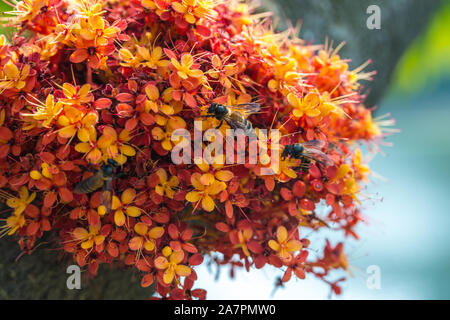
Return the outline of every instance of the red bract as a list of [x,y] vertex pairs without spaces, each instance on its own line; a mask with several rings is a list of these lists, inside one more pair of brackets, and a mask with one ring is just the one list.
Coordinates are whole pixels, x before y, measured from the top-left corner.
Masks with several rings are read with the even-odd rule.
[[[29,0],[18,4],[10,21],[15,30],[11,40],[0,35],[0,197],[10,209],[0,212],[4,221],[0,235],[16,236],[23,251],[31,252],[44,233],[54,233],[61,247],[81,266],[86,266],[92,276],[98,272],[100,264],[121,262],[140,271],[144,288],[154,284],[160,297],[171,299],[206,299],[206,290],[193,288],[197,275],[194,268],[210,259],[219,266],[230,266],[231,277],[236,269],[271,266],[280,269],[279,283],[310,274],[328,282],[336,294],[340,292],[339,284],[326,280],[331,271],[348,267],[342,243],[333,248],[327,241],[323,257],[304,251],[311,243],[306,237],[320,228],[338,229],[357,239],[355,228],[361,220],[358,195],[370,172],[354,142],[374,143],[385,135],[362,102],[358,80],[362,78],[330,47],[311,46],[295,36],[295,30],[288,30],[282,35],[274,33],[270,20],[263,15],[253,15],[247,4],[232,0],[172,1]],[[194,134],[194,121],[201,121],[202,131],[219,127],[220,120],[205,116],[212,102],[229,106],[257,101],[262,106],[260,113],[247,118],[256,129],[279,129],[281,138],[265,137],[269,144],[257,143],[270,157],[278,152],[279,168],[258,158],[257,163],[249,163],[250,153],[244,152],[245,163],[198,162],[191,154],[189,163],[175,165],[171,156],[177,143],[171,135],[180,128]],[[306,158],[280,157],[286,146],[311,140],[323,140],[321,151],[328,156],[333,165]],[[113,199],[108,203],[100,185],[96,190],[80,191],[76,186],[93,175],[97,176],[114,159]],[[199,147],[205,151],[212,142],[202,139]],[[220,129],[223,134],[229,126],[224,122]],[[234,159],[237,145],[230,150]]]

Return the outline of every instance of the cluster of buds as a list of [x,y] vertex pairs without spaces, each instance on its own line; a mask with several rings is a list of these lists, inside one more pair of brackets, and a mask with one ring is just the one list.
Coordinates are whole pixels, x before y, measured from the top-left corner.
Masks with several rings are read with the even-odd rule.
[[[311,45],[298,38],[295,29],[277,33],[266,14],[254,14],[247,3],[234,0],[24,0],[8,4],[14,7],[3,20],[13,31],[11,37],[0,36],[0,181],[3,223],[0,235],[16,236],[23,251],[31,252],[47,233],[56,234],[54,246],[62,249],[94,277],[100,264],[133,267],[139,269],[144,287],[154,284],[159,297],[171,299],[204,299],[207,291],[193,288],[197,275],[194,269],[206,260],[225,266],[259,269],[269,265],[280,269],[282,282],[310,274],[324,280],[338,294],[341,288],[328,277],[333,270],[349,268],[342,242],[333,247],[328,241],[313,243],[306,237],[325,227],[358,238],[355,228],[362,219],[358,194],[371,173],[355,143],[364,142],[373,145],[385,135],[370,110],[363,105],[359,80],[370,78],[372,74],[351,69],[330,45]],[[180,130],[194,133],[198,120],[202,131],[219,127],[222,133],[233,123],[221,121],[207,112],[212,102],[224,106],[257,103],[261,106],[260,113],[239,118],[251,125],[260,138],[260,129],[277,129],[280,133],[279,138],[265,137],[275,143],[261,144],[267,155],[278,154],[276,168],[262,158],[253,163],[226,164],[222,161],[198,161],[176,164],[170,154],[178,146],[173,134]],[[332,163],[281,155],[286,146],[321,140],[320,150]],[[109,181],[112,195],[105,202],[105,187]],[[91,177],[98,177],[85,188],[77,188]],[[207,149],[212,142],[200,140],[200,149]],[[221,155],[213,154],[214,160],[223,160]]]

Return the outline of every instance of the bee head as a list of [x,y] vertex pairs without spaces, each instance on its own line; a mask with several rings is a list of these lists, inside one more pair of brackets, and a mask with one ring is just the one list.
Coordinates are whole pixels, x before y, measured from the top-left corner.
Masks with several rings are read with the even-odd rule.
[[209,107],[207,112],[209,113],[207,114],[214,114],[218,108],[219,105],[217,103],[213,102],[214,103],[211,103]]
[[117,168],[119,165],[115,160],[111,159],[107,159],[106,163],[104,163],[101,167],[101,169],[104,175],[105,176],[109,177],[113,175],[114,173],[114,168]]
[[296,144],[291,147],[293,152],[297,154],[302,154],[304,150],[304,147],[300,144]]
[[103,175],[109,177],[111,177],[114,173],[114,167],[111,165],[106,165],[102,166]]
[[292,151],[292,146],[290,145],[286,145],[283,150],[281,157],[283,159],[285,159]]
[[113,159],[109,158],[107,161],[107,164],[114,167],[118,167],[120,165]]

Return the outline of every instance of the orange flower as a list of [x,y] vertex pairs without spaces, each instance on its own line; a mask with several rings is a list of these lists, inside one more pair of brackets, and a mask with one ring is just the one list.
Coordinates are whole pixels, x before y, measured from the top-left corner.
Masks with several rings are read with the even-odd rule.
[[125,214],[130,217],[139,217],[141,214],[141,209],[135,206],[131,206],[136,196],[136,192],[133,188],[129,188],[124,190],[122,194],[120,200],[117,196],[113,196],[112,205],[112,210],[114,210],[114,221],[117,226],[121,226],[125,224],[125,218],[126,218]]
[[[31,114],[21,113],[21,116],[26,117],[30,117],[39,122],[39,126],[50,128],[52,123],[57,117],[61,112],[63,108],[63,104],[59,101],[55,103],[54,96],[50,94],[47,96],[45,104],[37,105],[37,109]],[[25,131],[34,127],[34,123],[30,126],[25,126],[24,129]]]
[[25,226],[26,222],[25,218],[23,214],[12,214],[11,216],[6,219],[6,225],[0,227],[0,238],[4,236],[5,235],[12,235],[19,229]]
[[26,80],[30,72],[30,66],[26,65],[20,70],[10,59],[3,67],[0,71],[0,89],[15,89],[19,90],[23,89],[26,85]]
[[[145,111],[147,112],[152,111],[156,113],[161,111],[165,115],[173,115],[175,112],[174,108],[169,104],[160,102],[160,96],[158,88],[154,84],[150,84],[145,87],[145,92],[148,99],[145,102]],[[170,95],[171,92],[170,87],[163,92],[163,98],[164,102],[168,102],[172,99]]]
[[101,149],[105,149],[109,147],[112,141],[107,136],[103,135],[97,140],[97,131],[95,127],[90,127],[88,128],[84,128],[88,131],[87,135],[83,130],[83,133],[77,135],[82,142],[75,145],[75,150],[81,153],[85,153],[87,161],[91,163],[96,164],[100,163],[102,159],[102,153]]
[[62,128],[58,130],[58,135],[63,138],[73,138],[76,133],[81,141],[88,141],[90,136],[90,128],[96,125],[98,121],[98,115],[94,112],[90,112],[85,114],[80,110],[74,107],[68,105],[64,106],[62,114],[58,117],[57,124]]
[[188,77],[199,78],[203,76],[203,72],[201,70],[197,69],[192,69],[194,62],[192,55],[187,53],[184,53],[181,57],[181,63],[176,60],[177,59],[173,58],[171,60],[172,65],[177,69],[177,73],[179,77],[183,79],[187,79]]
[[155,188],[155,192],[161,196],[162,196],[166,195],[168,198],[173,199],[175,193],[174,188],[178,187],[179,183],[177,176],[171,176],[169,180],[167,175],[167,171],[161,168],[156,171],[156,173],[159,178],[159,183]]
[[119,51],[119,55],[120,61],[121,59],[120,65],[126,67],[135,68],[141,65],[140,57],[136,56],[129,50],[125,48],[121,48]]
[[104,242],[105,238],[102,234],[98,234],[100,227],[99,225],[95,226],[90,225],[89,227],[89,231],[83,228],[79,227],[80,228],[75,228],[72,233],[74,240],[81,242],[81,247],[86,250],[92,248],[94,244],[96,245],[100,245]]
[[210,76],[215,79],[218,79],[221,84],[226,88],[231,88],[232,84],[230,79],[232,79],[232,76],[239,72],[239,68],[234,64],[224,64],[224,62],[220,59],[218,55],[213,55],[211,59],[213,70],[210,70],[209,73]]
[[161,142],[163,149],[168,151],[172,150],[174,144],[171,139],[172,137],[172,133],[177,129],[186,127],[186,122],[180,117],[172,117],[168,120],[165,118],[159,117],[160,122],[157,124],[165,123],[165,130],[159,127],[154,127],[152,130],[152,137],[156,140]]
[[215,209],[215,204],[213,198],[221,192],[227,188],[225,182],[216,180],[211,174],[206,174],[202,175],[198,173],[194,173],[191,177],[191,182],[195,189],[195,190],[190,192],[186,194],[186,200],[190,202],[196,203],[195,208],[201,201],[202,207],[205,211],[211,212]]
[[159,67],[167,67],[171,61],[167,60],[163,60],[164,55],[161,47],[154,47],[151,51],[147,48],[139,46],[137,46],[137,54],[142,65],[152,69],[156,69]]
[[73,63],[80,63],[86,60],[88,61],[88,67],[95,69],[100,69],[104,70],[107,68],[106,64],[108,57],[108,55],[114,51],[112,46],[96,47],[92,46],[88,48],[81,48],[74,51],[70,57],[70,61]]
[[371,171],[368,165],[367,165],[363,163],[362,154],[361,150],[359,148],[355,150],[353,160],[352,158],[352,163],[355,173],[359,180],[360,179],[366,182],[368,182],[368,175],[369,175]]
[[279,90],[284,94],[288,94],[288,89],[286,88],[292,87],[302,79],[299,73],[295,71],[297,64],[295,59],[290,58],[285,58],[281,61],[277,61],[274,67],[274,79],[271,79],[268,83],[268,88],[273,92]]
[[290,104],[294,108],[292,112],[295,118],[299,118],[305,115],[311,117],[315,117],[320,115],[320,111],[318,108],[321,103],[320,96],[316,93],[308,93],[304,98],[300,98],[296,95],[292,93],[287,94],[287,98]]
[[41,13],[41,8],[48,5],[48,0],[23,0],[19,2],[18,2],[15,14],[16,14],[18,20],[21,21],[29,21],[36,17],[37,15]]
[[200,177],[201,181],[204,185],[208,185],[213,183],[214,178],[220,181],[226,182],[230,181],[233,177],[233,173],[228,170],[222,170],[224,165],[224,161],[223,156],[217,156],[212,162],[212,173],[210,173],[210,165],[203,161],[195,161],[198,167],[205,173]]
[[174,251],[173,253],[171,247],[165,247],[163,250],[163,255],[155,259],[154,263],[156,268],[161,270],[165,270],[164,272],[163,279],[164,283],[168,284],[172,283],[175,276],[183,276],[185,277],[191,275],[191,270],[188,266],[180,265],[184,258],[184,251]]
[[127,156],[130,157],[134,156],[136,153],[135,149],[130,145],[128,143],[131,139],[129,131],[123,129],[117,137],[117,131],[111,127],[107,126],[103,130],[102,138],[99,139],[99,146],[104,152],[104,153],[109,155],[109,157],[114,159],[120,165],[124,164],[127,160]]
[[90,84],[85,84],[80,88],[81,87],[76,87],[69,83],[64,83],[62,89],[63,87],[63,92],[66,97],[66,99],[62,99],[60,100],[66,104],[73,105],[80,105],[92,102],[93,98],[93,96],[90,92],[90,88],[91,88]]
[[253,235],[253,231],[252,230],[248,228],[249,229],[239,230],[237,234],[238,236],[239,244],[235,245],[234,247],[236,248],[241,247],[243,251],[246,256],[250,256],[250,252],[249,252],[247,244],[250,239],[251,239]]
[[280,226],[277,230],[277,240],[269,240],[268,244],[272,250],[276,251],[281,259],[289,262],[292,258],[292,253],[301,249],[302,245],[300,241],[296,240],[289,240],[286,228],[284,226]]
[[52,170],[51,165],[45,162],[41,163],[42,171],[40,172],[36,170],[32,170],[30,173],[30,177],[34,180],[38,180],[42,178],[43,177],[50,179],[54,178],[53,177],[53,175],[50,171]]
[[194,24],[197,20],[199,18],[211,17],[215,16],[215,11],[212,10],[213,2],[209,0],[182,0],[182,2],[172,2],[172,8],[177,12],[183,15],[185,20],[190,24]]
[[13,197],[8,199],[6,203],[9,207],[14,209],[14,213],[15,215],[19,215],[24,212],[27,206],[35,199],[37,193],[33,192],[30,196],[28,189],[24,186],[22,186],[19,191],[19,197]]
[[169,7],[168,0],[154,0],[156,1],[148,0],[141,0],[141,2],[144,8],[152,10],[154,10],[157,15],[160,17],[163,12],[167,11],[168,7]]
[[154,227],[149,230],[147,225],[141,222],[135,224],[134,228],[135,232],[139,235],[132,238],[129,242],[129,246],[131,250],[136,251],[142,250],[143,247],[147,251],[154,251],[156,243],[156,239],[161,238],[164,233],[164,227]]

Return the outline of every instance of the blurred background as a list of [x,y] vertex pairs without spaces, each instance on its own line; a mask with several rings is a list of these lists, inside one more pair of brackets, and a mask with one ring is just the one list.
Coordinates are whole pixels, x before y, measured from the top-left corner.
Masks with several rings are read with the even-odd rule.
[[[320,0],[263,0],[266,7],[276,12],[282,21],[302,19],[301,37],[322,44],[327,34],[338,43],[344,40],[348,42],[342,51],[342,56],[352,58],[352,68],[356,67],[369,58],[375,63],[367,69],[379,72],[373,83],[364,83],[371,89],[368,106],[377,105],[376,117],[390,112],[401,132],[389,137],[387,141],[393,143],[393,147],[384,146],[371,162],[374,178],[362,195],[366,224],[359,227],[360,242],[345,238],[351,276],[343,285],[343,294],[332,299],[450,299],[450,252],[447,248],[450,238],[449,182],[450,178],[450,1],[396,0]],[[111,298],[148,298],[148,292],[140,291],[136,275],[125,276],[122,271],[105,270],[95,281],[97,287],[78,296],[68,296],[65,290],[41,289],[43,282],[60,274],[60,268],[50,274],[52,263],[42,257],[45,253],[37,252],[23,258],[20,264],[13,263],[19,251],[3,239],[0,244],[2,255],[0,263],[0,298]],[[229,269],[222,269],[218,279],[215,266],[204,265],[196,270],[201,275],[195,286],[208,289],[208,299],[325,299],[331,297],[328,285],[311,278],[290,282],[283,288],[273,291],[275,280],[280,274],[276,269],[237,271],[234,280],[229,277]],[[368,16],[365,10],[372,3],[381,7],[382,21],[381,30],[367,30],[365,22]],[[369,289],[366,284],[368,277],[367,268],[374,265],[380,267],[380,289]],[[327,234],[313,235],[320,241],[327,236],[334,244],[345,239],[339,234]],[[307,229],[301,231],[303,235],[310,233]],[[344,274],[335,274],[336,280]],[[7,6],[0,4],[5,11]],[[23,282],[25,276],[29,281]]]
[[[448,248],[450,241],[450,208],[449,204],[450,184],[450,2],[446,1],[434,14],[426,26],[407,48],[396,65],[391,81],[377,105],[376,117],[390,112],[401,132],[385,139],[393,143],[393,147],[382,147],[383,154],[377,154],[370,164],[375,175],[362,196],[367,224],[359,227],[360,241],[348,240],[346,249],[353,276],[343,283],[343,294],[332,299],[450,299],[450,252]],[[290,282],[273,293],[275,278],[279,275],[275,269],[243,271],[237,272],[235,279],[231,280],[227,269],[222,269],[219,278],[215,282],[216,268],[212,267],[209,273],[206,266],[196,272],[203,274],[196,283],[198,287],[208,288],[208,299],[327,299],[330,292],[328,286],[312,278]],[[366,284],[369,275],[366,271],[371,264],[380,267],[381,289],[369,289]],[[333,244],[343,240],[342,236],[329,234]],[[380,47],[380,50],[390,50],[390,47]],[[382,24],[382,29],[390,27]],[[310,233],[304,229],[303,235]],[[316,238],[323,239],[323,234]],[[336,274],[336,279],[343,275]]]

